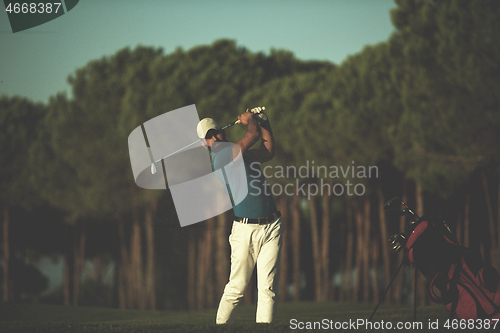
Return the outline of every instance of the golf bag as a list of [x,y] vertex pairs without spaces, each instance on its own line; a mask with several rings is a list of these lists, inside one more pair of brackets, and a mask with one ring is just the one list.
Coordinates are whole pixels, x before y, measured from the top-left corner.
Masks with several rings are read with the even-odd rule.
[[[450,312],[450,318],[456,317],[460,319],[500,319],[500,276],[496,269],[485,263],[479,252],[474,252],[465,247],[461,246],[445,222],[435,217],[420,217],[411,210],[400,198],[396,197],[387,202],[384,206],[385,211],[397,211],[404,206],[399,215],[409,217],[406,223],[405,232],[391,236],[389,240],[393,250],[398,251],[404,248],[406,261],[425,276],[428,282],[427,293],[432,301],[443,304]],[[394,280],[395,276],[385,291],[386,293]],[[370,318],[371,319],[380,304],[380,301]],[[415,305],[415,318],[416,316],[416,303]]]
[[455,316],[460,319],[500,319],[500,277],[496,269],[484,262],[479,252],[474,252],[460,245],[444,222],[434,217],[428,218],[423,217],[417,220],[405,245],[405,249],[409,262],[429,280],[427,292],[431,300],[437,303],[442,303],[450,312],[450,318]]

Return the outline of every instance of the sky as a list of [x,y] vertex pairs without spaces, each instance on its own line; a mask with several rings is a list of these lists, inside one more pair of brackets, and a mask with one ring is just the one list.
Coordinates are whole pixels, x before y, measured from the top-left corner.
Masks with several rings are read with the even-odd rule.
[[244,47],[251,51],[268,53],[273,48],[291,51],[298,58],[304,60],[327,60],[340,65],[348,56],[358,53],[364,46],[386,41],[395,30],[390,19],[390,9],[396,6],[393,0],[269,0],[265,1],[221,0],[204,1],[186,0],[181,1],[161,0],[134,1],[130,0],[81,0],[73,9],[56,19],[28,30],[13,33],[4,6],[0,4],[0,86],[0,95],[28,97],[32,101],[45,103],[58,92],[71,91],[66,78],[91,61],[115,54],[119,50],[127,47],[134,48],[139,45],[161,47],[167,55],[179,47],[186,50],[199,45],[208,45],[217,39],[226,38],[235,40],[238,46]]

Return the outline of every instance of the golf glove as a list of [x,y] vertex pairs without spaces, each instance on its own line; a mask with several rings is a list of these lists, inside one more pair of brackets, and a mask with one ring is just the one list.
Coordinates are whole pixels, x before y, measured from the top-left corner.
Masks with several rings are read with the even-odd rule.
[[259,123],[261,125],[267,121],[268,119],[267,115],[263,112],[265,109],[265,107],[256,107],[250,110],[252,111],[250,112],[254,113],[256,119]]

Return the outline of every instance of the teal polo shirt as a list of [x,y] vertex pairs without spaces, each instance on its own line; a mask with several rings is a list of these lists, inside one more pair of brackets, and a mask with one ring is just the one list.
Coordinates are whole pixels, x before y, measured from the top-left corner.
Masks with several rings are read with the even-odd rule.
[[[278,211],[269,186],[260,168],[260,163],[253,161],[251,150],[246,151],[243,155],[243,162],[247,179],[241,180],[239,186],[247,185],[248,193],[243,200],[235,205],[234,199],[235,195],[231,192],[231,187],[235,188],[234,182],[240,182],[229,176],[229,178],[226,173],[231,173],[230,166],[224,169],[224,167],[233,163],[231,144],[229,144],[217,152],[211,152],[211,162],[213,170],[223,169],[226,174],[224,178],[217,176],[221,181],[226,184],[233,206],[235,217],[250,218],[255,219],[269,216]],[[233,184],[228,184],[228,180],[231,179],[229,182],[233,182]]]

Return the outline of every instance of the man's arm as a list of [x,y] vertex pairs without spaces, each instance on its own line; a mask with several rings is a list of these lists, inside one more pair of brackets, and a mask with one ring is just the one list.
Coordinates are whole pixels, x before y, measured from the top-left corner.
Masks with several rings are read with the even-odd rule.
[[261,124],[261,128],[262,140],[261,145],[259,149],[251,149],[252,155],[255,161],[262,163],[266,162],[272,159],[275,155],[275,146],[274,139],[272,131],[269,120],[267,120]]
[[233,152],[233,160],[241,153],[242,154],[251,148],[258,140],[260,135],[259,132],[257,122],[253,117],[253,113],[248,111],[237,117],[243,125],[247,127],[247,130],[245,134],[232,148]]

